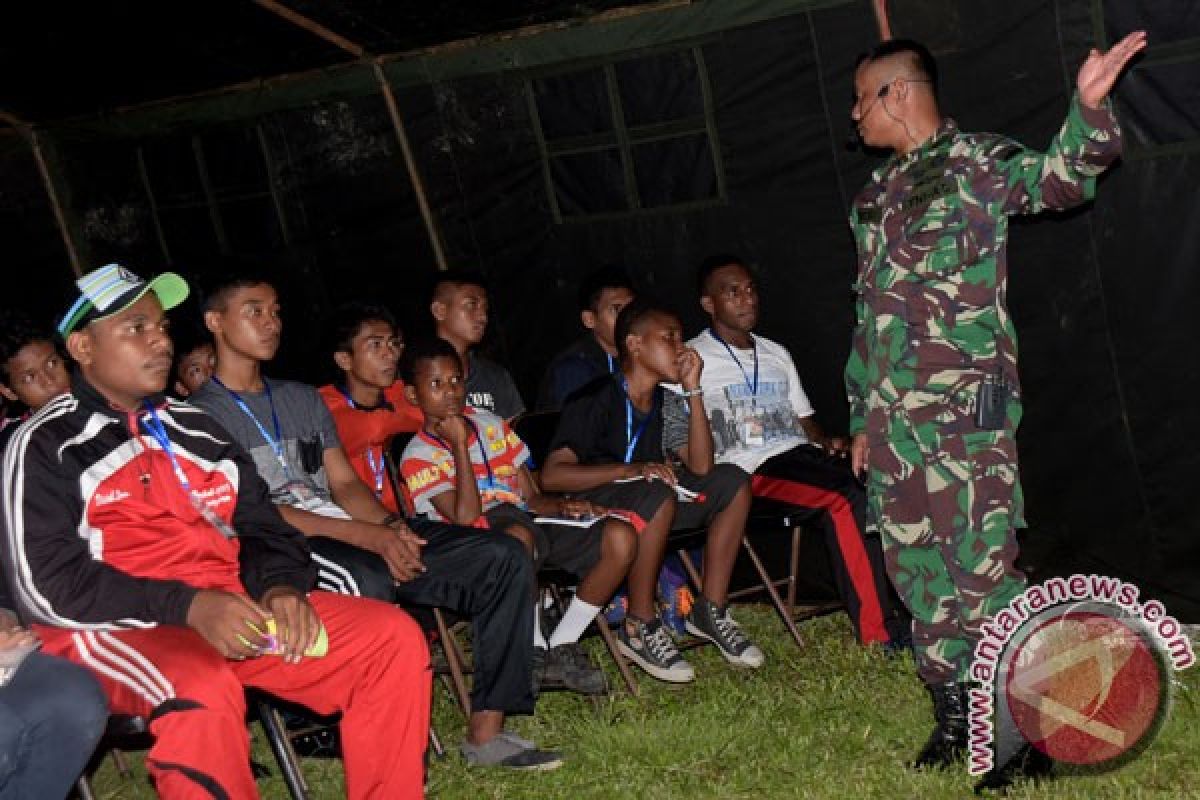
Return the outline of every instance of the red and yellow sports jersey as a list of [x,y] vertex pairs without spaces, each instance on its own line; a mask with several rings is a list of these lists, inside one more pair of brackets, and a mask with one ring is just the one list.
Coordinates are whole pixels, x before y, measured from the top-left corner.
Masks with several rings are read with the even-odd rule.
[[[467,407],[464,411],[466,419],[473,428],[468,447],[483,512],[507,502],[523,508],[527,499],[521,495],[518,478],[520,470],[530,459],[529,449],[502,418],[484,410]],[[456,471],[453,455],[447,443],[422,430],[412,440],[403,453],[400,470],[407,489],[413,501],[415,513],[437,520],[447,521],[432,504],[432,497],[455,489]],[[475,524],[479,527],[487,527],[481,518]]]

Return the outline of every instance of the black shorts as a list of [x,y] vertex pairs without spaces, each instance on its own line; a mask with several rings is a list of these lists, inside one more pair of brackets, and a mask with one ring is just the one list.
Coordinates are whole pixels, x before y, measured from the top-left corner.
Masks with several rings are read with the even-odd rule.
[[[736,494],[750,479],[746,472],[733,464],[717,464],[707,475],[699,476],[681,467],[674,469],[678,483],[685,488],[701,494],[702,498],[695,501],[678,501],[671,530],[684,530],[709,526],[714,516],[728,507]],[[640,533],[666,500],[674,494],[673,488],[660,481],[637,480],[628,482],[612,483],[573,494],[598,505],[629,514],[634,528]]]
[[605,519],[599,519],[587,528],[566,525],[546,524],[535,524],[533,515],[510,504],[503,504],[484,513],[490,528],[498,532],[515,525],[529,532],[534,542],[534,567],[539,570],[545,567],[559,569],[581,578],[587,575],[600,559]]

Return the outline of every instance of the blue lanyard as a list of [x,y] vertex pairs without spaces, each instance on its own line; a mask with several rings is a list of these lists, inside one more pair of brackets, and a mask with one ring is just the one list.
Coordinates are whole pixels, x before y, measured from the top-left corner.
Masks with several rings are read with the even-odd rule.
[[[385,473],[385,464],[382,445],[380,449],[380,453],[377,462],[374,456],[370,443],[367,443],[365,451],[365,457],[374,479],[375,494],[379,498],[383,498],[383,493]],[[351,409],[360,410],[349,391],[340,384],[335,384],[335,388],[344,398]],[[272,403],[273,413],[274,408]]]
[[[483,439],[473,421],[468,416],[464,416],[464,421],[468,424],[475,436],[481,457],[488,476],[489,485],[495,485],[495,478]],[[428,435],[436,442],[449,452],[453,452],[449,444],[433,433],[427,430]]]
[[606,352],[605,354],[607,359],[608,367],[609,374],[615,374],[616,370],[616,363],[612,355]]
[[371,407],[365,407],[359,406],[345,387],[339,384],[334,384],[335,388],[345,399],[349,407],[353,410],[360,410],[366,412],[370,412],[380,410],[395,411],[394,405],[386,398],[386,394],[383,395],[383,399],[376,405]]
[[634,452],[643,434],[658,408],[659,395],[656,387],[654,392],[652,408],[644,418],[635,433],[633,426],[634,409],[632,402],[628,394],[628,387],[626,378],[622,375],[621,380],[621,385],[624,396],[626,413],[626,447],[624,457],[624,463],[631,463]]
[[378,461],[375,459],[370,443],[365,448],[365,456],[369,467],[373,476],[375,493],[378,498],[382,498],[383,494],[385,471],[385,464],[382,447],[381,446]]
[[351,409],[358,410],[358,407],[349,391],[340,384],[333,384],[337,390],[344,398]]
[[172,466],[174,474],[182,488],[189,493],[193,491],[191,485],[174,454],[172,446],[164,426],[153,405],[148,401],[144,401],[143,406],[147,414],[141,418],[142,422],[168,458]]
[[175,455],[170,440],[154,406],[148,401],[143,402],[146,413],[141,419],[148,431],[158,444],[171,463],[174,475],[181,487],[187,495],[192,506],[201,516],[223,535],[231,539],[237,536],[236,531],[212,509],[208,502],[195,491]]
[[292,472],[288,463],[282,442],[281,429],[269,383],[264,377],[263,382],[264,388],[270,406],[274,432],[274,438],[270,434],[238,393],[230,389],[214,374],[211,378],[214,382],[228,393],[243,413],[255,424],[264,440],[271,448],[284,471],[287,480],[293,480]]
[[711,336],[723,345],[731,357],[739,367],[743,375],[746,385],[751,391],[752,396],[756,396],[759,383],[759,361],[756,341],[751,333],[752,348],[754,359],[753,381],[731,346],[726,342],[710,327],[708,330]]

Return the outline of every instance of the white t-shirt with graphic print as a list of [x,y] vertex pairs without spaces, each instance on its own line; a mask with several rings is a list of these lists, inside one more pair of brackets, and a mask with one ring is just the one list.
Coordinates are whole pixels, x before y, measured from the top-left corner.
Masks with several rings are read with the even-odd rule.
[[[731,346],[732,352],[707,329],[687,343],[701,355],[704,363],[701,379],[704,403],[713,433],[715,460],[719,463],[733,463],[751,474],[769,458],[809,441],[799,420],[815,413],[800,381],[793,359],[785,347],[771,340],[752,334],[755,349],[743,349]],[[757,391],[753,391],[756,351],[758,363]]]

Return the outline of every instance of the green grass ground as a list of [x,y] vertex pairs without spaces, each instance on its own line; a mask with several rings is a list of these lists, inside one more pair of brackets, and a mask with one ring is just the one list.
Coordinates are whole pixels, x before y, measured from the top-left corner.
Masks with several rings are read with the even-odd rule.
[[[481,800],[488,798],[718,798],[961,798],[971,795],[972,780],[965,772],[921,773],[903,767],[929,733],[930,709],[908,657],[892,660],[856,646],[847,617],[840,614],[803,623],[806,648],[797,650],[771,610],[744,605],[736,614],[767,653],[767,666],[756,672],[734,671],[709,647],[687,653],[698,673],[695,685],[674,688],[644,677],[640,700],[621,692],[596,702],[562,692],[542,696],[536,717],[515,719],[517,731],[567,755],[570,761],[556,772],[524,775],[466,769],[452,746],[462,737],[463,720],[440,687],[435,690],[434,722],[450,752],[431,766],[429,796]],[[1200,795],[1200,668],[1179,674],[1175,706],[1159,738],[1140,759],[1106,775],[1066,774],[1045,785],[1021,787],[1008,795],[1017,798],[1180,798]],[[122,779],[107,760],[93,782],[99,798],[151,798],[139,754],[132,754],[136,775]],[[315,798],[343,797],[339,761],[305,760],[304,769]],[[277,776],[260,783],[264,798],[288,797]],[[259,761],[275,766],[256,726],[255,747]],[[607,668],[612,668],[597,638],[588,643]]]

